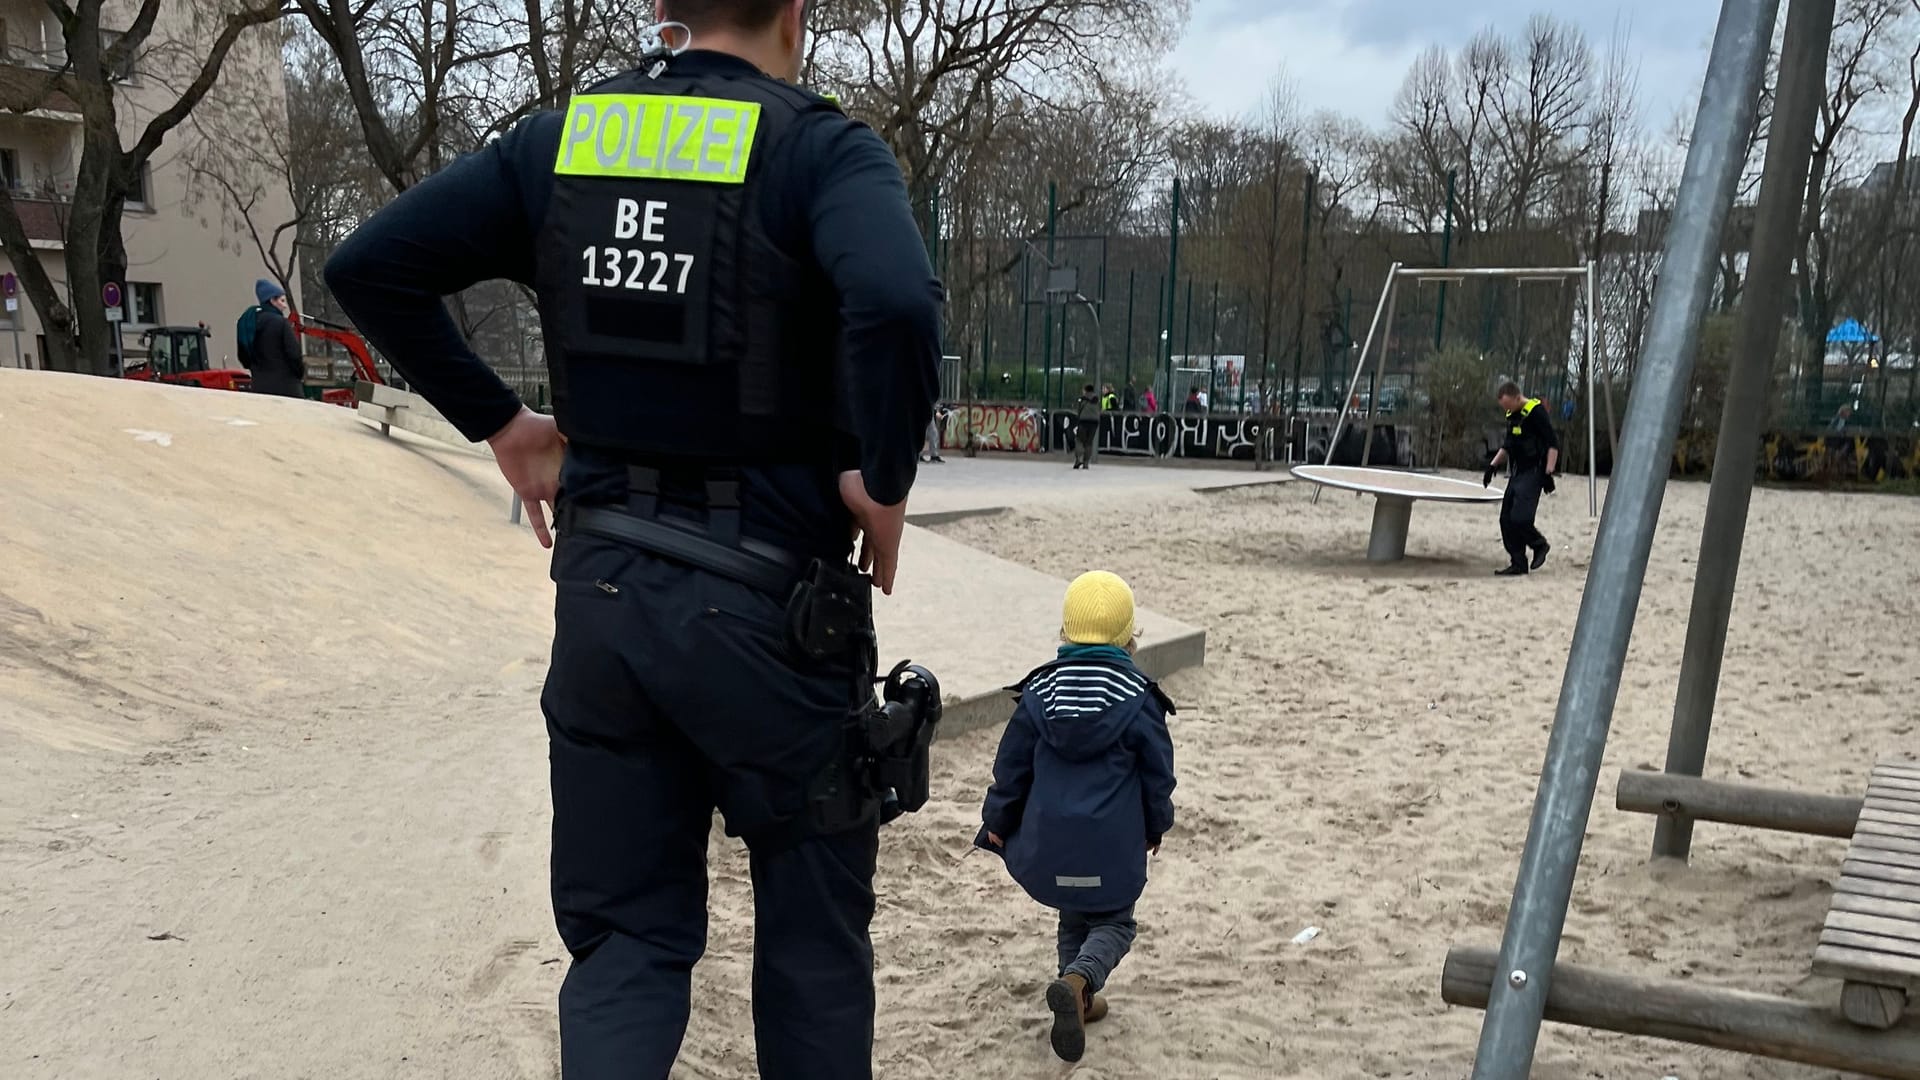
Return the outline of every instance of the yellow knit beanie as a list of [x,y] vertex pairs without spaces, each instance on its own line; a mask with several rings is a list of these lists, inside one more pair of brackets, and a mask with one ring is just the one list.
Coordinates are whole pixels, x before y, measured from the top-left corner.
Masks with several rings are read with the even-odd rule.
[[1126,647],[1135,638],[1135,609],[1133,593],[1125,581],[1116,575],[1106,571],[1090,571],[1076,578],[1068,587],[1063,605],[1062,634],[1067,641],[1075,644]]

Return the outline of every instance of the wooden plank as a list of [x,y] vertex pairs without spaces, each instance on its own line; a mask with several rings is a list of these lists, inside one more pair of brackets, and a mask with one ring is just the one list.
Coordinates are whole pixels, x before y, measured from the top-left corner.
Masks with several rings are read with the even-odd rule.
[[1860,821],[1875,821],[1898,829],[1894,836],[1909,836],[1920,839],[1920,813],[1897,813],[1880,809],[1861,809],[1860,814]]
[[1898,767],[1876,766],[1871,775],[1870,783],[1884,780],[1903,781],[1909,782],[1920,780],[1920,769]]
[[1904,921],[1837,909],[1830,909],[1827,915],[1823,930],[1839,930],[1872,935],[1904,941],[1920,942],[1920,938],[1916,938],[1912,924]]
[[1857,842],[1849,846],[1847,860],[1860,863],[1895,868],[1920,870],[1920,854],[1916,853],[1881,849]]
[[1879,897],[1890,901],[1911,904],[1915,910],[1914,920],[1920,921],[1920,886],[1876,879],[1866,876],[1843,876],[1835,886],[1836,893],[1844,893],[1849,895]]
[[1909,867],[1864,861],[1850,854],[1840,870],[1844,878],[1855,877],[1920,887],[1920,868]]
[[1853,846],[1897,853],[1920,854],[1920,841],[1895,835],[1888,835],[1875,831],[1886,827],[1873,822],[1867,822],[1864,829],[1857,829],[1852,841]]
[[1833,927],[1826,927],[1821,934],[1818,942],[1912,959],[1920,964],[1920,943],[1892,937]]
[[1863,816],[1855,825],[1854,843],[1859,843],[1862,833],[1880,838],[1879,842],[1870,845],[1905,851],[1920,852],[1920,837],[1913,836],[1912,831],[1898,824],[1885,822]]
[[1889,791],[1881,788],[1874,788],[1869,790],[1868,794],[1864,801],[1863,808],[1869,807],[1896,812],[1913,813],[1920,813],[1920,792]]
[[[1830,1002],[1818,1004],[1673,980],[1629,976],[1561,962],[1554,965],[1546,982],[1545,1019],[1629,1034],[1652,1036],[1816,1066],[1902,1080],[1920,1080],[1920,1025],[1903,1025],[1884,1031],[1871,1031],[1844,1021]],[[1442,975],[1442,1000],[1452,1005],[1485,1008],[1499,966],[1496,949],[1455,947],[1448,949]]]
[[1877,789],[1889,791],[1920,792],[1920,780],[1908,780],[1901,778],[1881,775],[1872,778],[1869,783],[1869,790]]
[[1831,899],[1831,910],[1851,912],[1905,922],[1912,927],[1910,936],[1920,941],[1920,906],[1911,902],[1845,893],[1835,893]]
[[1624,769],[1617,778],[1616,805],[1621,810],[1841,838],[1851,837],[1862,803],[1858,798],[1815,795],[1667,773]]
[[1833,945],[1823,944],[1816,947],[1812,967],[1813,974],[1851,981],[1875,983],[1911,990],[1920,986],[1920,967],[1909,967],[1896,957]]

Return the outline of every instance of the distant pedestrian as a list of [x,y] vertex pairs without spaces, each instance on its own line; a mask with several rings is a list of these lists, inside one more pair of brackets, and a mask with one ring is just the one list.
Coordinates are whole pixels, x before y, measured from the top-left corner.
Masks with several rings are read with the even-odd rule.
[[919,459],[922,463],[945,463],[940,453],[943,433],[949,414],[949,408],[943,404],[938,407],[927,428],[925,445]]
[[1203,414],[1208,410],[1200,391],[1197,387],[1190,390],[1184,406],[1184,411],[1189,414]]
[[1150,387],[1143,392],[1141,401],[1144,413],[1151,415],[1158,412],[1158,404],[1157,397],[1153,389]]
[[297,333],[290,320],[291,308],[284,289],[270,278],[256,281],[257,306],[249,309],[241,318],[237,332],[237,345],[243,366],[250,370],[252,392],[298,398],[304,396],[305,364]]
[[1140,396],[1133,381],[1129,379],[1125,385],[1122,397],[1122,405],[1125,412],[1138,412],[1140,407]]
[[1074,440],[1074,469],[1086,469],[1090,467],[1097,450],[1103,399],[1096,393],[1094,385],[1089,383],[1085,385],[1078,402],[1073,434]]

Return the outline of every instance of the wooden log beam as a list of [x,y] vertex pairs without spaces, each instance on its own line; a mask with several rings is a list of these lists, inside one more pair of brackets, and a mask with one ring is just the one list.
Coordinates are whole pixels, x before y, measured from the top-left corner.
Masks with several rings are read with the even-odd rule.
[[1663,815],[1829,837],[1850,838],[1863,809],[1864,799],[1808,794],[1652,771],[1622,770],[1616,790],[1616,808],[1627,811]]
[[[1877,1032],[1851,1025],[1833,1008],[1762,994],[1700,986],[1690,982],[1621,975],[1561,962],[1553,968],[1544,1014],[1551,1021],[1633,1035],[1649,1036],[1898,1080],[1920,1080],[1920,1029],[1911,1025]],[[1442,999],[1450,1004],[1484,1009],[1496,973],[1498,950],[1457,946],[1449,949],[1442,974]]]

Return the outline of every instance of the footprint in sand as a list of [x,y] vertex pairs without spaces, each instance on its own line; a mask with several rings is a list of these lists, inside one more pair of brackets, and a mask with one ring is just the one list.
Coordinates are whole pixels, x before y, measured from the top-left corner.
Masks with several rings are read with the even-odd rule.
[[515,960],[538,947],[538,943],[530,939],[511,939],[496,947],[492,955],[470,981],[468,989],[470,996],[477,998],[486,998],[499,988],[509,973]]
[[500,856],[502,842],[507,833],[500,831],[492,831],[482,834],[478,850],[479,857],[486,865],[491,866],[497,864]]

